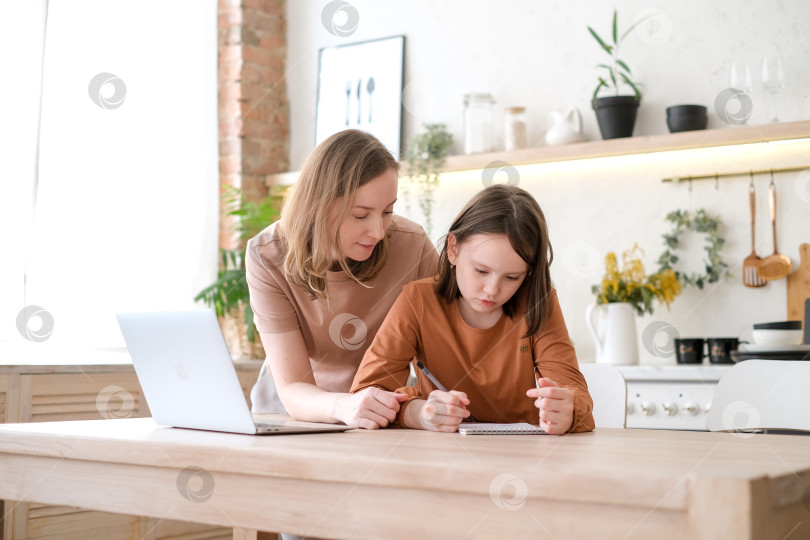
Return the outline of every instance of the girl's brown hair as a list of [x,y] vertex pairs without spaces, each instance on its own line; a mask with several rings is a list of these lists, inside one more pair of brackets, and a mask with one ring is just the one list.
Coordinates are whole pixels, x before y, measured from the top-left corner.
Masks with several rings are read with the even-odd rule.
[[503,306],[504,313],[512,318],[525,302],[525,315],[528,327],[526,337],[537,334],[549,318],[551,309],[549,298],[551,288],[550,265],[553,259],[553,253],[548,237],[548,230],[544,215],[537,201],[526,190],[510,185],[495,184],[482,190],[469,201],[452,223],[445,239],[440,256],[438,282],[436,286],[437,294],[450,304],[460,296],[454,269],[450,267],[447,250],[447,237],[453,234],[459,246],[472,236],[480,234],[505,235],[515,251],[528,265],[527,275],[518,290]]
[[298,180],[287,196],[281,212],[280,222],[287,245],[284,268],[287,279],[307,292],[314,298],[327,299],[326,274],[333,261],[333,252],[337,252],[339,264],[351,279],[361,284],[375,278],[387,261],[388,239],[387,234],[376,246],[366,261],[347,261],[340,248],[339,227],[351,207],[353,195],[356,190],[390,169],[399,170],[399,164],[381,142],[372,135],[358,130],[345,130],[329,137],[316,147],[303,166]]

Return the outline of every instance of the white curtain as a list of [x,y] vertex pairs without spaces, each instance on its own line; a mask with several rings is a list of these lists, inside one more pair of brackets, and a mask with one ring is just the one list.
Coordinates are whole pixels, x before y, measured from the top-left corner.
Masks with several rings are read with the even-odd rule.
[[[0,291],[0,346],[19,354],[50,350],[51,361],[59,363],[63,350],[123,347],[114,313],[124,311],[156,311],[194,308],[193,296],[216,277],[218,225],[217,60],[217,9],[216,0],[53,0],[44,3],[23,1],[0,4],[0,59],[13,66],[6,73],[1,105],[11,122],[0,124],[3,178],[0,184],[0,251],[2,255]],[[53,333],[38,341],[19,332],[17,318],[24,306],[41,306],[52,319]],[[44,320],[34,318],[27,324],[35,337]]]

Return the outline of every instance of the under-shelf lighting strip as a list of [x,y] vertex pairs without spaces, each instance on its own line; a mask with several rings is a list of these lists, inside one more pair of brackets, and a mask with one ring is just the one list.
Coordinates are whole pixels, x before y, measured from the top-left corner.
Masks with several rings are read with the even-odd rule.
[[[810,167],[810,163],[806,164],[808,165],[787,167],[759,168],[718,173],[695,175],[686,175],[663,178],[661,182],[668,183],[675,183],[688,182],[694,180],[699,180],[712,179],[717,180],[722,177],[743,176],[768,173],[791,172],[806,170]],[[771,141],[767,141],[759,143],[752,143],[752,145],[777,145],[806,143],[810,142],[810,138],[799,138],[797,139],[788,139]],[[721,148],[728,148],[750,145],[729,145]],[[807,160],[810,162],[810,156]]]

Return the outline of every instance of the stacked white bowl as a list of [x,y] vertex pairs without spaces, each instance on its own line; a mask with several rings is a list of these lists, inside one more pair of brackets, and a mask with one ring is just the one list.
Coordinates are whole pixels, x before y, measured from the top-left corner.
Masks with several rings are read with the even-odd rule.
[[803,336],[801,325],[801,321],[782,321],[780,322],[774,322],[754,324],[754,328],[752,332],[752,338],[755,344],[760,345],[798,345],[802,344]]

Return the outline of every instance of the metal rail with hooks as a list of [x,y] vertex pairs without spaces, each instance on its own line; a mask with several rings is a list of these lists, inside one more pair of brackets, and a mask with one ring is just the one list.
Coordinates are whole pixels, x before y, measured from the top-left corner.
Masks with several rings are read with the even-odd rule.
[[743,176],[758,174],[800,171],[810,169],[810,165],[801,167],[788,167],[778,168],[758,169],[730,172],[699,175],[674,176],[674,177],[663,178],[661,182],[668,183],[675,183],[690,182],[693,180],[699,180],[714,179],[716,182],[720,177]]

